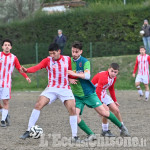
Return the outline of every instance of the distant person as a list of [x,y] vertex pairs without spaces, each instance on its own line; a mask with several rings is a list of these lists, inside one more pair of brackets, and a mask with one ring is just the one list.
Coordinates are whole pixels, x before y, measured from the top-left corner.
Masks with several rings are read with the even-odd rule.
[[136,77],[135,84],[136,87],[138,91],[140,97],[138,98],[141,99],[144,97],[144,96],[143,92],[140,86],[141,81],[143,84],[144,82],[145,89],[145,101],[148,101],[149,97],[149,68],[150,60],[150,56],[146,54],[146,51],[144,46],[141,46],[140,49],[140,54],[137,56],[135,65],[133,73],[132,77],[133,76],[135,79],[135,74],[137,70],[138,67],[138,73]]
[[0,107],[0,112],[2,112],[1,127],[5,127],[10,125],[10,121],[8,112],[9,106],[9,101],[11,97],[11,76],[14,69],[14,67],[18,70],[21,75],[26,79],[29,84],[31,81],[28,76],[24,73],[21,73],[20,70],[21,67],[19,61],[17,57],[11,53],[10,52],[11,48],[12,50],[12,41],[8,39],[6,39],[2,41],[2,52],[0,52],[0,100],[4,101],[3,102],[3,107],[1,104]]
[[148,20],[144,20],[144,25],[143,23],[142,30],[144,31],[143,38],[143,42],[146,49],[146,53],[149,54],[150,54],[150,25],[148,24]]
[[62,30],[59,29],[58,32],[58,36],[55,37],[54,42],[58,44],[61,51],[61,54],[63,54],[63,52],[67,39],[66,41],[66,36],[62,34]]

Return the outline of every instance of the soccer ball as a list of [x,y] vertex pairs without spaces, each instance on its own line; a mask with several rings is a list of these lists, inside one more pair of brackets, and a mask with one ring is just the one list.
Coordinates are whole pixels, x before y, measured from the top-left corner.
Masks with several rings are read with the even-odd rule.
[[32,127],[31,126],[30,133],[30,137],[34,138],[35,139],[40,138],[43,133],[43,129],[37,125],[36,125]]
[[141,30],[140,32],[141,33],[139,34],[143,36],[145,32],[143,31],[145,30]]

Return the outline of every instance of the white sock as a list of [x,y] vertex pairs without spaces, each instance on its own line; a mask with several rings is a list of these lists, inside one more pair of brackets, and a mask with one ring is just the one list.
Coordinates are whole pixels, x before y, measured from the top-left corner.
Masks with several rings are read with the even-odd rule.
[[2,119],[1,120],[5,121],[8,114],[8,110],[3,108],[2,111]]
[[2,109],[0,109],[1,114],[2,113]]
[[139,95],[143,95],[143,91],[141,89],[139,90],[138,91]]
[[121,122],[122,125],[125,125],[123,124],[125,123]]
[[77,135],[77,116],[70,116],[70,124],[72,132],[72,137],[78,136]]
[[103,124],[102,122],[102,130],[105,131],[103,132],[108,131],[109,124],[107,123],[108,124]]
[[145,98],[147,98],[148,100],[149,96],[149,91],[145,91]]
[[27,131],[29,131],[32,126],[34,126],[39,117],[40,113],[40,110],[33,109],[33,110],[30,117],[28,125],[28,127]]

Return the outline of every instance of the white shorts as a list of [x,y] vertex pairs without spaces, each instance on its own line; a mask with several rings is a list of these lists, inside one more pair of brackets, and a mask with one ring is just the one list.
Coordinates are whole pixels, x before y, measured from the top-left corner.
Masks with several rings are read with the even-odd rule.
[[49,100],[50,98],[50,100],[49,104],[53,103],[56,99],[60,99],[63,104],[65,100],[74,100],[75,99],[71,89],[65,89],[59,88],[47,87],[41,94],[40,96],[44,96],[48,98]]
[[135,81],[136,82],[141,82],[145,84],[149,84],[149,75],[137,75]]
[[11,97],[11,89],[9,88],[4,88],[0,87],[0,100],[6,99],[10,99]]
[[104,104],[108,105],[112,103],[114,103],[114,102],[110,96],[106,94],[107,95],[103,98],[101,98],[102,103],[104,103]]

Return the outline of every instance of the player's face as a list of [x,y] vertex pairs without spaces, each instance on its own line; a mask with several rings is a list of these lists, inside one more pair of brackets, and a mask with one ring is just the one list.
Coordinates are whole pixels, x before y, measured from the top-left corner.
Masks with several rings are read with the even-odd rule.
[[60,58],[60,50],[56,51],[49,51],[49,55],[53,58],[52,59],[56,61],[57,60]]
[[4,53],[6,54],[10,53],[10,51],[12,48],[11,44],[8,42],[4,42],[3,46],[2,47]]
[[108,69],[109,75],[111,78],[115,78],[117,75],[119,71],[117,70],[112,69],[114,68],[110,68]]
[[140,53],[141,55],[145,55],[146,51],[144,48],[140,48]]
[[72,56],[74,60],[77,60],[80,56],[82,54],[82,50],[72,47]]

